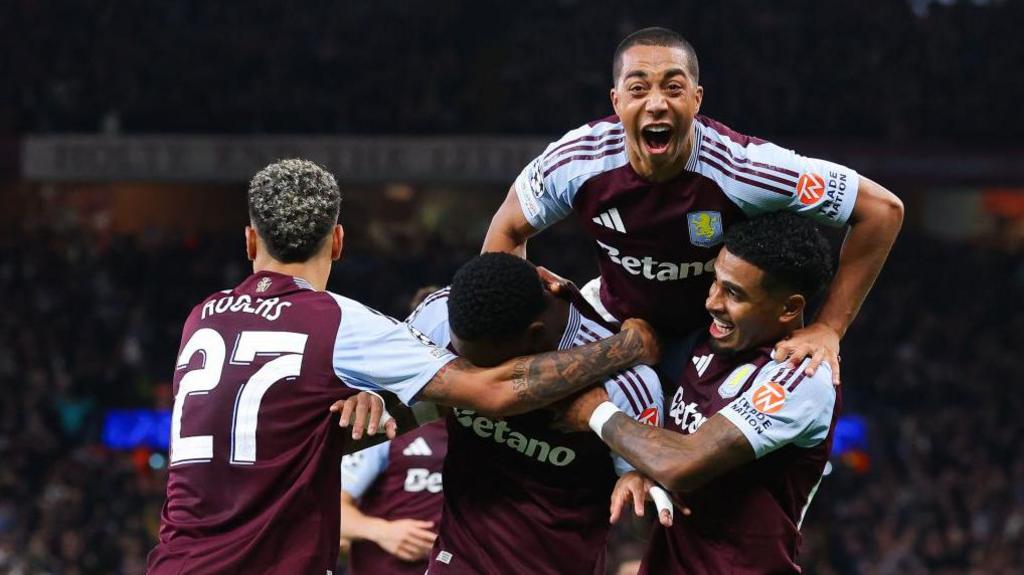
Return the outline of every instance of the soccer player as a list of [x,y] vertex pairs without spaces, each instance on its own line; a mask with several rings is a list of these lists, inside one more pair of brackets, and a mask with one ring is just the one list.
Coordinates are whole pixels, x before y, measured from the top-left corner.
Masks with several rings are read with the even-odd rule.
[[331,573],[339,551],[339,463],[347,440],[333,424],[329,406],[364,389],[390,390],[407,403],[420,398],[503,416],[527,412],[557,400],[657,354],[657,342],[643,321],[630,322],[622,332],[594,344],[539,356],[519,358],[492,368],[480,369],[417,337],[404,325],[340,295],[325,291],[332,263],[341,256],[343,231],[338,222],[341,195],[332,175],[309,161],[284,160],[264,168],[251,180],[247,194],[251,224],[246,229],[246,250],[255,272],[236,287],[209,295],[192,310],[185,323],[173,381],[174,392],[167,499],[162,512],[158,545],[149,556],[148,569],[151,574]]
[[440,519],[442,506],[442,468],[447,450],[447,429],[443,420],[434,420],[395,439],[343,457],[342,461],[341,524],[342,543],[351,542],[349,553],[349,575],[375,575],[383,573],[398,575],[422,575],[428,566],[426,560],[436,537],[435,529]]
[[[631,34],[620,43],[613,58],[613,86],[610,95],[615,114],[569,131],[524,168],[493,218],[483,247],[484,251],[506,251],[525,257],[527,239],[573,212],[596,243],[601,279],[583,290],[595,307],[614,318],[643,317],[665,337],[690,333],[702,323],[703,311],[699,304],[712,281],[714,260],[726,229],[750,216],[771,211],[792,211],[827,226],[851,225],[841,256],[838,272],[816,322],[793,333],[787,341],[777,343],[776,357],[797,363],[810,356],[809,374],[826,359],[838,384],[838,343],[858,311],[881,268],[901,226],[903,209],[899,199],[876,183],[846,167],[823,160],[805,157],[763,140],[741,134],[710,118],[698,114],[702,103],[697,56],[691,45],[675,32],[662,28],[647,28]],[[750,94],[758,99],[772,95]],[[599,298],[587,293],[599,290]]]
[[[585,429],[589,425],[608,445],[646,475],[679,495],[693,513],[688,516],[678,514],[669,529],[656,526],[644,558],[641,574],[706,573],[763,574],[798,573],[799,530],[805,512],[821,478],[830,452],[834,423],[840,409],[839,388],[832,385],[827,363],[811,377],[800,367],[771,360],[771,344],[802,326],[806,302],[824,289],[832,272],[828,244],[810,221],[787,213],[774,213],[738,223],[728,231],[715,265],[716,277],[705,303],[713,321],[700,335],[690,363],[672,393],[664,430],[638,425],[601,396],[600,388],[583,395],[569,407],[565,416],[570,428]],[[633,475],[621,481],[642,481]]]
[[[456,408],[448,418],[449,444],[444,470],[444,509],[428,572],[434,574],[520,573],[562,575],[603,573],[609,525],[609,499],[617,475],[633,469],[620,458],[613,459],[607,447],[590,433],[565,433],[552,428],[553,413],[545,409],[500,420],[466,408]],[[517,355],[570,348],[610,336],[611,332],[581,298],[573,302],[554,296],[542,282],[535,267],[524,259],[502,253],[487,253],[470,260],[457,272],[450,287],[429,295],[408,320],[414,329],[479,366],[497,365]],[[640,366],[621,372],[604,382],[603,388],[621,410],[635,419],[657,426],[663,403],[661,384],[651,368]]]

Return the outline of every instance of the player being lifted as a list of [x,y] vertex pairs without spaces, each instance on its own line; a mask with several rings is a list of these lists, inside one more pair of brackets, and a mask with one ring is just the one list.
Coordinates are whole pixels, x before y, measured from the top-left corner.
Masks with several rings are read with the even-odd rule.
[[[528,573],[536,575],[587,575],[603,572],[609,525],[609,499],[617,475],[633,469],[620,458],[611,459],[608,448],[590,433],[563,433],[552,428],[553,412],[542,410],[498,420],[470,409],[456,409],[448,416],[449,446],[444,468],[443,512],[428,574]],[[478,366],[492,366],[524,354],[571,348],[613,335],[580,296],[574,302],[554,296],[542,282],[535,267],[524,259],[501,253],[487,253],[472,259],[457,272],[450,287],[429,295],[407,321],[420,332]],[[663,403],[661,384],[651,368],[640,366],[621,372],[604,382],[605,393],[630,417],[657,426]]]
[[791,211],[828,226],[851,225],[841,256],[838,272],[817,320],[777,345],[777,358],[799,362],[810,356],[809,373],[824,359],[830,364],[837,384],[839,341],[854,318],[883,264],[902,223],[902,202],[881,186],[841,165],[802,156],[760,139],[743,135],[699,113],[703,98],[696,53],[689,43],[676,33],[663,28],[648,28],[631,34],[620,43],[613,58],[612,106],[616,114],[571,130],[525,167],[492,220],[484,245],[484,251],[508,251],[524,257],[527,239],[573,212],[597,244],[601,280],[582,289],[595,307],[614,318],[641,317],[651,322],[663,336],[688,334],[703,323],[702,301],[713,278],[713,262],[726,229],[749,216],[772,211]]
[[492,368],[478,368],[415,336],[408,327],[343,296],[325,291],[332,263],[341,256],[343,232],[338,222],[341,195],[332,175],[309,161],[284,160],[264,168],[250,182],[248,197],[251,226],[246,228],[246,250],[255,272],[235,288],[210,295],[194,308],[186,320],[176,364],[167,498],[161,516],[159,542],[148,558],[149,574],[330,573],[335,567],[339,544],[339,461],[347,441],[335,426],[328,406],[363,389],[387,389],[406,402],[425,399],[497,415],[511,415],[539,408],[635,364],[654,361],[658,345],[644,322],[628,322],[621,333],[593,344],[538,356],[518,358]]
[[[827,364],[810,377],[803,371],[809,360],[796,367],[771,360],[771,345],[802,326],[806,302],[824,289],[832,273],[828,244],[810,221],[783,212],[761,216],[731,227],[715,263],[716,276],[705,302],[712,323],[700,336],[685,373],[666,394],[672,393],[664,430],[640,425],[602,397],[600,388],[584,394],[570,405],[564,417],[574,429],[593,428],[614,451],[620,454],[644,474],[678,494],[693,513],[687,516],[678,514],[670,528],[655,527],[640,573],[655,575],[702,573],[769,574],[800,573],[797,562],[802,518],[819,483],[830,452],[834,423],[840,409],[839,388],[832,385]],[[620,481],[644,481],[633,473]]]

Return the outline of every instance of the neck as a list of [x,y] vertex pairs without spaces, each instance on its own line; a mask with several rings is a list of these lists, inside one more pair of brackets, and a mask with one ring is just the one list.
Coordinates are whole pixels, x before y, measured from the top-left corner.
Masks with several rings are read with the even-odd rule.
[[637,144],[629,147],[629,162],[636,173],[645,179],[652,182],[664,182],[674,178],[684,171],[689,158],[692,152],[695,138],[695,129],[692,123],[681,145],[680,155],[674,160],[659,166],[654,165],[649,158],[644,157],[639,151],[641,144]]
[[284,263],[276,260],[262,253],[253,262],[253,273],[268,271],[301,278],[307,281],[318,291],[325,291],[331,268],[331,259],[313,258],[309,261],[297,263]]
[[752,349],[767,346],[773,346],[780,341],[789,336],[795,331],[805,326],[802,314],[790,322],[784,323],[779,325],[778,329],[768,334],[753,344],[747,349]]
[[548,292],[545,296],[547,300],[547,305],[542,315],[543,320],[546,327],[545,340],[545,347],[550,351],[556,350],[568,324],[570,302],[554,295]]

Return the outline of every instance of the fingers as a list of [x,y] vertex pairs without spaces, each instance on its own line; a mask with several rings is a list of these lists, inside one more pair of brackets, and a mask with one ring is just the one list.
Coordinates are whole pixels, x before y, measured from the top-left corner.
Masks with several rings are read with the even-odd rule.
[[648,490],[659,512],[659,522],[666,527],[672,526],[673,512],[673,505],[669,495],[662,487],[655,485],[651,485]]
[[350,423],[353,411],[354,411],[356,402],[352,400],[354,398],[349,398],[343,402],[339,423],[339,427],[348,427]]
[[836,354],[829,354],[828,359],[828,363],[831,368],[832,374],[832,384],[837,387],[841,385],[840,372],[840,357]]
[[659,513],[659,523],[665,527],[671,527],[673,523],[673,518],[671,512],[668,510],[661,510]]
[[371,396],[369,399],[369,420],[367,424],[367,434],[372,435],[376,434],[378,429],[378,424],[380,420],[384,407],[382,402]]
[[353,418],[352,433],[352,438],[357,440],[361,438],[365,429],[367,421],[367,414],[369,410],[369,406],[367,402],[373,402],[368,394],[359,394],[356,398],[356,407]]
[[392,419],[386,422],[384,426],[386,434],[389,440],[393,440],[397,435],[397,425],[396,421]]
[[808,365],[804,372],[808,376],[813,376],[820,364],[825,360],[827,352],[824,348],[820,348],[814,352]]
[[636,516],[640,517],[644,516],[646,494],[642,480],[641,482],[631,482],[628,488],[633,500],[634,510]]
[[610,515],[610,523],[617,523],[621,515],[621,509],[626,502],[627,492],[618,486],[613,491],[611,498]]

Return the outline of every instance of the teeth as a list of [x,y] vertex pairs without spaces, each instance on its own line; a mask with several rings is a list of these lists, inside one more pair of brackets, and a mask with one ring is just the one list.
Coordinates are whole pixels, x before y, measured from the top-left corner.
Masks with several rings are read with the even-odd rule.
[[671,128],[668,126],[650,126],[644,129],[651,132],[662,133],[670,131]]
[[717,319],[713,319],[714,324],[720,329],[724,331],[730,330],[732,327],[731,325],[721,321]]

